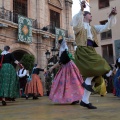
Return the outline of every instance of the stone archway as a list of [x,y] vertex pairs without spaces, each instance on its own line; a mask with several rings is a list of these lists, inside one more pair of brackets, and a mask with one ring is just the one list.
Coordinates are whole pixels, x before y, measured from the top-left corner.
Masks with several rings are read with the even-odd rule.
[[19,61],[20,61],[24,54],[30,54],[25,51],[21,50],[17,50],[13,52],[15,58]]
[[[24,55],[25,54],[29,54],[29,53],[23,50],[17,50],[12,52],[16,60],[18,60],[20,62],[22,58]],[[16,68],[17,65],[14,63],[13,62],[13,66]]]

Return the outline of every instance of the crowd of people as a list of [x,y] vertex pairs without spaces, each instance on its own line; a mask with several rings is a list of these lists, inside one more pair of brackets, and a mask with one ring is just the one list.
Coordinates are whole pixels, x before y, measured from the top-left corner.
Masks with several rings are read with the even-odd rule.
[[[79,13],[74,16],[72,21],[71,24],[73,28],[75,35],[75,39],[77,46],[75,53],[75,59],[74,61],[70,58],[67,44],[64,38],[61,36],[58,37],[59,57],[59,59],[57,63],[48,70],[46,72],[52,72],[52,70],[59,67],[59,69],[56,75],[55,76],[52,84],[50,93],[49,98],[52,102],[57,103],[64,104],[68,103],[72,105],[79,103],[80,103],[80,106],[85,107],[89,109],[97,109],[97,107],[90,103],[89,99],[92,92],[96,92],[99,93],[104,96],[106,93],[106,87],[104,79],[105,77],[109,77],[113,75],[114,72],[114,76],[113,79],[115,95],[119,97],[120,95],[120,57],[116,62],[116,69],[112,70],[110,66],[106,61],[106,60],[99,55],[95,50],[95,47],[98,47],[99,45],[97,37],[97,34],[110,30],[112,26],[116,25],[116,18],[115,16],[117,13],[115,8],[112,9],[108,19],[108,22],[104,25],[95,25],[93,26],[89,24],[92,20],[92,16],[90,12],[86,11],[84,11],[85,6],[85,2],[83,0],[81,3],[81,9]],[[39,76],[40,71],[41,71],[45,72],[45,70],[41,69],[39,65],[35,65],[32,71],[31,76],[31,80],[28,80],[28,77],[30,77],[28,70],[25,69],[23,64],[17,61],[13,55],[10,51],[10,47],[5,45],[4,50],[1,54],[0,58],[2,62],[2,66],[0,69],[0,96],[2,99],[2,105],[6,106],[6,98],[10,98],[13,99],[17,98],[19,94],[24,95],[27,100],[32,94],[33,98],[34,99],[38,99],[38,95],[43,97],[43,88],[42,83]],[[14,61],[21,68],[17,71],[16,75],[16,71],[10,62]]]

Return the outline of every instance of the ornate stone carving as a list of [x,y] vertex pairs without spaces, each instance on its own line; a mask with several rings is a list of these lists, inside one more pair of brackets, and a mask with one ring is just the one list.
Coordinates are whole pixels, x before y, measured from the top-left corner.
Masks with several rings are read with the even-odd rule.
[[58,7],[62,8],[61,1],[59,0],[48,0],[48,4],[49,2],[50,4],[55,6]]

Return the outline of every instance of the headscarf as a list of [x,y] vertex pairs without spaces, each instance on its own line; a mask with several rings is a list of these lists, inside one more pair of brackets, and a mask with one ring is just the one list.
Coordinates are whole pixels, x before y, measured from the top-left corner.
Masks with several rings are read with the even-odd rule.
[[9,52],[10,47],[9,46],[5,46],[3,51],[2,51],[1,55],[5,55],[11,52]]
[[68,47],[66,41],[63,39],[62,43],[60,44],[59,57],[60,57],[63,51],[68,50]]

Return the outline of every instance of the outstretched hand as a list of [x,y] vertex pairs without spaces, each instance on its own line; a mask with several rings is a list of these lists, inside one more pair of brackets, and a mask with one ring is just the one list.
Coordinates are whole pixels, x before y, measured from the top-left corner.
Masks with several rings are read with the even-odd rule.
[[52,72],[53,68],[52,66],[51,68],[47,71]]
[[117,13],[116,7],[114,7],[113,9],[112,7],[111,14],[110,12],[109,17],[112,15],[116,15]]
[[86,6],[85,1],[82,1],[81,4],[81,9],[83,12],[84,8],[86,8]]

